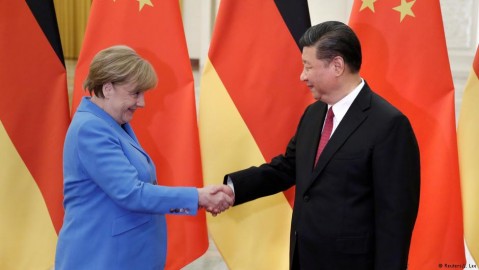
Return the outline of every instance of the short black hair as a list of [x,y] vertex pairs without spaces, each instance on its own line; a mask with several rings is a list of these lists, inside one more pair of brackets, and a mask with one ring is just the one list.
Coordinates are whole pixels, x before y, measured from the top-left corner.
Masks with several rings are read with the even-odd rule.
[[331,60],[337,56],[341,56],[350,69],[354,73],[359,72],[361,66],[362,60],[361,46],[358,38],[352,29],[347,25],[338,21],[327,21],[311,27],[303,34],[299,41],[300,46],[301,48],[315,46],[316,48],[316,55],[318,59],[327,59]]

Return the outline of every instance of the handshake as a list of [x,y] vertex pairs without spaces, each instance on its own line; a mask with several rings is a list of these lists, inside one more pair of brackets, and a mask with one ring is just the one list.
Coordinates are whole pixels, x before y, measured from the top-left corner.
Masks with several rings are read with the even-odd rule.
[[234,204],[234,193],[231,187],[227,185],[210,185],[205,187],[198,189],[199,199],[199,207],[204,208],[214,216],[226,210]]

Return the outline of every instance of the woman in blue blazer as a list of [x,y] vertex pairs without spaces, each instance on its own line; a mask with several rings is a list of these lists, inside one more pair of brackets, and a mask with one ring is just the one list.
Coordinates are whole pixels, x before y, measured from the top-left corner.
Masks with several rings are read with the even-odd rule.
[[55,264],[55,270],[89,269],[164,269],[166,255],[166,222],[164,214],[196,215],[199,206],[203,206],[216,213],[223,211],[232,204],[231,194],[222,186],[210,187],[199,189],[192,187],[168,187],[156,185],[156,171],[152,160],[140,145],[129,123],[136,109],[144,107],[144,92],[155,87],[157,83],[157,77],[151,65],[130,48],[125,46],[114,46],[98,53],[92,61],[89,73],[84,85],[92,97],[83,98],[73,118],[65,139],[63,164],[64,168],[64,204],[65,212],[64,223],[59,235]]

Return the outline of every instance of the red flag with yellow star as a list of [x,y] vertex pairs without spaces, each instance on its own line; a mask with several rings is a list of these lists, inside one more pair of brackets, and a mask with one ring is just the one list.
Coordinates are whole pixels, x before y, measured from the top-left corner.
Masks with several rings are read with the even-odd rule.
[[[74,94],[72,110],[75,110],[82,96],[86,94],[82,87],[82,83],[86,77],[91,60],[98,51],[112,45],[123,44],[130,46],[153,65],[159,78],[158,88],[146,93],[146,107],[135,114],[132,124],[139,141],[155,162],[157,169],[157,180],[160,185],[171,186],[203,186],[195,103],[193,75],[187,50],[179,4],[179,0],[99,0],[93,2],[82,48],[79,58],[75,75]],[[204,253],[208,246],[205,212],[201,210],[196,217],[167,215],[168,231],[168,247],[166,269],[180,269]]]
[[419,143],[421,158],[421,192],[419,212],[413,234],[409,257],[409,270],[437,269],[449,265],[462,265],[465,261],[463,235],[463,227],[455,123],[454,89],[447,52],[439,0],[424,1],[406,0],[385,1],[371,0],[355,0],[349,23],[358,35],[362,45],[363,55],[363,63],[361,74],[373,89],[399,108],[410,119]]

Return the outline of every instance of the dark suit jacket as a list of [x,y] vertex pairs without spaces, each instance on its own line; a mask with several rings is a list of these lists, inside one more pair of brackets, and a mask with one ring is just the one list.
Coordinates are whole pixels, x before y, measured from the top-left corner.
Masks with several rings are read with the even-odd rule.
[[320,157],[316,168],[313,163],[323,123],[327,109],[327,105],[319,101],[309,106],[303,115],[295,135],[290,141],[284,154],[276,157],[269,163],[230,174],[235,188],[235,204],[239,204],[285,190],[291,186],[296,185],[291,231],[290,260],[296,250],[302,269],[327,270],[349,269],[380,270],[406,269],[411,236],[418,210],[420,185],[420,163],[418,145],[409,120],[398,110],[371,90],[366,83],[333,134]]

